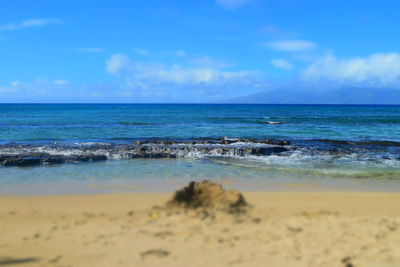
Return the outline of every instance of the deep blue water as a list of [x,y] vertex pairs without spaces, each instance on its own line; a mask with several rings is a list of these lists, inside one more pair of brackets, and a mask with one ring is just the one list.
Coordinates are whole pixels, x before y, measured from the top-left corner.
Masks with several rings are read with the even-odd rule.
[[[254,137],[288,139],[324,139],[347,140],[391,140],[400,141],[400,106],[350,106],[328,105],[209,105],[127,104],[0,104],[0,141],[4,142],[17,141],[41,141],[45,140],[68,141],[111,140],[133,140],[145,138],[164,138],[175,139],[205,137]],[[275,122],[283,124],[266,124],[269,122]]]
[[[109,161],[92,163],[75,163],[24,168],[14,167],[0,167],[0,193],[9,190],[10,186],[24,184],[39,186],[46,184],[62,183],[61,188],[65,188],[65,182],[74,182],[74,188],[78,188],[75,183],[84,182],[86,188],[91,182],[102,183],[132,184],[137,182],[143,185],[143,181],[153,181],[152,186],[160,185],[160,180],[170,180],[179,179],[183,181],[202,178],[229,179],[243,179],[240,181],[276,181],[297,182],[305,181],[320,184],[333,184],[326,181],[351,181],[347,186],[353,186],[361,181],[374,181],[372,188],[379,188],[376,181],[390,181],[390,190],[400,190],[400,142],[400,110],[400,106],[320,105],[239,105],[189,104],[185,105],[165,104],[0,104],[0,155],[6,153],[17,153],[27,146],[37,152],[73,154],[80,153],[78,148],[93,144],[128,144],[138,140],[164,139],[185,141],[203,138],[210,139],[223,137],[290,140],[289,151],[278,155],[244,156],[222,156],[217,153],[201,154],[195,153],[173,160],[152,159],[140,160],[124,160],[114,156],[109,156]],[[242,141],[227,146],[242,146]]]

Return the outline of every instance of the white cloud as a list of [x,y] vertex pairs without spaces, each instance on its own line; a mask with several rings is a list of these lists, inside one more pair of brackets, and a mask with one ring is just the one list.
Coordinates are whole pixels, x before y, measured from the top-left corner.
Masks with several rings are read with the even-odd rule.
[[252,1],[253,0],[216,0],[216,2],[224,8],[229,9],[235,9],[245,5]]
[[265,43],[265,46],[271,49],[279,51],[290,52],[296,52],[310,50],[314,49],[318,46],[314,43],[309,41],[303,40],[287,40],[285,41],[281,41],[271,42]]
[[129,67],[130,69],[132,64],[130,60],[127,56],[120,54],[114,54],[106,63],[106,71],[112,74],[116,74],[120,73],[125,69]]
[[105,52],[106,50],[101,48],[95,47],[88,47],[84,48],[79,48],[76,50],[80,52],[93,53],[98,53]]
[[21,82],[19,81],[13,81],[9,84],[11,84],[11,86],[15,87],[21,84]]
[[231,96],[235,96],[244,91],[249,92],[258,92],[263,80],[260,76],[260,73],[254,71],[240,70],[230,70],[220,64],[209,62],[213,58],[205,57],[195,63],[189,59],[184,65],[141,62],[134,61],[125,55],[117,54],[107,60],[106,65],[107,72],[117,77],[120,85],[120,91],[135,91],[137,95],[145,96],[147,97],[165,95],[169,96],[177,95],[181,98],[195,94],[201,94],[205,98],[209,97],[211,98],[219,96],[222,100],[222,94],[226,97]]
[[[50,80],[46,77],[40,77],[36,79],[34,83],[36,84],[45,85],[66,85],[70,84],[70,82],[66,80],[60,79],[54,80]],[[19,85],[23,84],[19,82],[18,85]]]
[[293,68],[293,64],[286,60],[282,59],[273,59],[272,61],[271,59],[271,64],[277,68],[283,69],[286,70],[291,70]]
[[36,27],[42,26],[50,24],[58,24],[63,23],[63,21],[59,19],[47,19],[40,18],[36,19],[30,19],[15,23],[8,23],[1,25],[0,26],[0,31],[12,31],[21,29],[25,28]]
[[247,71],[223,71],[216,67],[208,66],[207,65],[199,66],[166,65],[159,63],[144,63],[131,61],[127,56],[120,54],[115,54],[106,63],[106,69],[110,74],[126,76],[130,79],[138,80],[143,82],[145,80],[149,81],[170,82],[178,84],[187,84],[208,83],[245,76],[251,73]]
[[373,54],[367,57],[361,58],[351,58],[343,59],[337,58],[332,55],[321,58],[309,66],[302,74],[302,78],[307,81],[331,81],[343,85],[358,85],[380,87],[400,87],[400,53],[387,53],[385,54]]
[[19,86],[21,87],[33,85],[47,86],[52,87],[53,85],[62,86],[69,85],[70,83],[69,81],[61,79],[51,80],[46,77],[39,77],[32,83],[24,83],[17,81],[16,82],[15,86]]
[[53,90],[59,88],[64,88],[70,84],[70,82],[66,80],[61,79],[51,80],[46,77],[40,77],[35,80],[31,82],[12,81],[9,86],[0,87],[0,93],[6,95],[19,94],[20,96],[35,95],[33,96],[40,95],[47,95],[55,92],[60,93],[60,90]]
[[14,93],[18,91],[18,89],[13,86],[9,87],[11,86],[6,86],[4,87],[0,86],[0,93]]
[[41,26],[49,24],[62,23],[62,20],[58,19],[32,19],[30,20],[26,20],[21,22],[21,26],[24,27],[32,27]]

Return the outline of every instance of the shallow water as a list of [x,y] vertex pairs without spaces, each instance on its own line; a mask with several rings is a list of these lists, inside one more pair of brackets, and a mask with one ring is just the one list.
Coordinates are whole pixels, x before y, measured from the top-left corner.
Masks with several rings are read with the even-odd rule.
[[205,159],[148,159],[144,160],[112,160],[101,162],[62,164],[58,166],[47,166],[16,168],[0,168],[0,195],[72,194],[81,194],[119,192],[170,192],[192,180],[211,179],[221,182],[228,188],[233,188],[252,191],[275,191],[279,190],[331,191],[400,191],[400,183],[394,179],[381,179],[364,177],[360,179],[353,175],[348,175],[351,171],[346,169],[326,171],[322,169],[318,171],[312,168],[301,173],[284,169],[278,169],[249,166]]

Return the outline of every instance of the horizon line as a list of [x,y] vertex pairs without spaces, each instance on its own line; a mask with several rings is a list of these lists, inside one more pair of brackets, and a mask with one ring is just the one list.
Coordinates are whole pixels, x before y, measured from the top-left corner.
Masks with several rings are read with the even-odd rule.
[[0,102],[0,105],[38,105],[42,104],[55,105],[78,105],[82,104],[89,105],[99,105],[97,104],[106,105],[118,105],[116,104],[125,105],[337,105],[348,106],[352,105],[367,106],[400,106],[400,103],[396,104],[383,104],[361,103],[222,103],[216,102],[218,103],[208,102],[195,103],[187,102],[154,102],[156,103],[148,102],[136,102],[138,103],[132,102],[93,102],[3,102],[5,103]]

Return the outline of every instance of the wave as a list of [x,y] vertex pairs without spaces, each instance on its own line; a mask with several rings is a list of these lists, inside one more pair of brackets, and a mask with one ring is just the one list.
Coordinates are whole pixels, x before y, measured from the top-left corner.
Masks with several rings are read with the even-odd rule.
[[277,125],[284,124],[284,122],[278,121],[265,121],[267,122],[262,122],[262,124],[264,124]]
[[[355,166],[359,168],[380,167],[400,169],[400,150],[396,148],[399,143],[392,141],[363,141],[317,140],[305,142],[269,139],[224,138],[209,138],[189,140],[174,140],[154,139],[140,140],[133,142],[81,142],[59,143],[55,142],[45,143],[11,143],[0,145],[0,166],[32,166],[44,164],[58,164],[72,162],[80,162],[101,161],[109,159],[146,159],[189,158],[202,158],[225,164],[240,164],[245,167],[270,168],[277,170],[296,169],[313,169],[318,170],[322,173],[327,172],[333,167],[344,167],[347,172]],[[375,148],[377,143],[380,149]]]
[[9,144],[0,146],[0,165],[7,166],[21,166],[82,161],[91,161],[104,160],[110,158],[128,159],[149,158],[186,158],[190,157],[194,158],[208,155],[233,156],[238,156],[243,157],[251,155],[257,155],[255,156],[278,154],[289,151],[289,143],[284,141],[272,140],[260,140],[256,141],[232,138],[224,138],[220,139],[208,139],[193,141],[180,142],[169,140],[138,141],[130,144],[102,143],[66,143],[62,144],[58,143],[46,144]]
[[352,158],[347,156],[341,157],[334,157],[326,155],[311,155],[298,151],[285,156],[273,155],[266,157],[249,157],[245,158],[219,157],[208,157],[208,160],[218,164],[228,165],[243,168],[251,168],[259,171],[272,173],[280,173],[279,177],[285,175],[321,177],[344,178],[342,177],[355,178],[391,179],[399,180],[400,175],[400,160],[395,158],[388,160],[380,161],[376,161],[361,159],[356,156]]
[[220,123],[229,122],[241,123],[248,124],[283,124],[283,122],[281,121],[266,121],[266,119],[275,119],[277,118],[267,117],[256,117],[236,116],[224,116],[218,117],[212,116],[214,117],[207,117],[207,119],[209,119],[214,122]]

